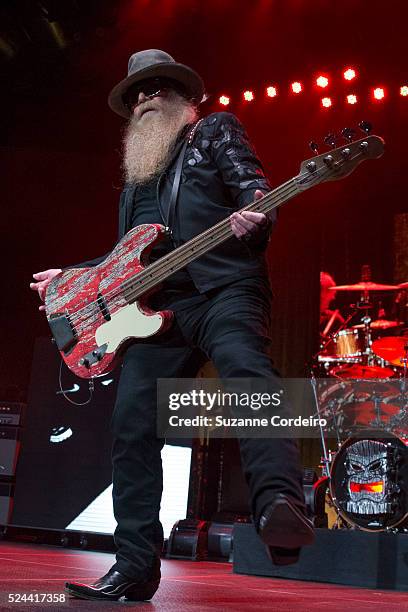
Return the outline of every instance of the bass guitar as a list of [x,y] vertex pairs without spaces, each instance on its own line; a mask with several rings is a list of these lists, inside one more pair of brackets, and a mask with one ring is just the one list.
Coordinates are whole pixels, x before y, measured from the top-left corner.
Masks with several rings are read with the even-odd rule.
[[[48,286],[45,298],[46,315],[56,344],[65,363],[79,377],[90,378],[108,373],[115,367],[123,351],[129,343],[158,334],[168,328],[172,319],[172,311],[153,311],[148,305],[148,297],[167,277],[233,236],[228,217],[155,262],[148,264],[148,254],[155,244],[163,238],[166,229],[160,224],[144,224],[130,230],[102,263],[94,267],[69,269],[63,271],[52,280]],[[362,139],[345,145],[302,162],[299,174],[241,210],[268,213],[300,193],[320,183],[339,179],[348,175],[364,160],[381,157],[384,150],[383,139],[373,135],[368,135]]]

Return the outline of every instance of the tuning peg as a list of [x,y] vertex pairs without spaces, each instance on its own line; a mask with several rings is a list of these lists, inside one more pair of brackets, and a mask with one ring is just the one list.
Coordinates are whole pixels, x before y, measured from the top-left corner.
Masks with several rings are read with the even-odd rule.
[[336,135],[333,133],[329,133],[324,139],[324,142],[329,148],[333,148],[332,149],[336,147]]
[[356,135],[356,130],[352,129],[354,128],[345,127],[341,132],[342,135],[347,142],[350,143]]
[[309,146],[313,153],[318,154],[318,150],[319,148],[317,143],[313,141],[311,141],[310,143],[309,141]]
[[358,126],[360,129],[362,131],[368,136],[370,133],[372,129],[372,124],[366,121],[361,121],[358,125]]

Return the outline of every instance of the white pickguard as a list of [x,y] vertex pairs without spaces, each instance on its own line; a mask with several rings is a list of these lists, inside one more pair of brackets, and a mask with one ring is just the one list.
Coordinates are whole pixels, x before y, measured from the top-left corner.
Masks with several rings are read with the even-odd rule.
[[159,331],[164,320],[160,314],[146,315],[139,308],[137,302],[135,302],[123,307],[117,312],[113,314],[111,320],[101,325],[97,330],[95,334],[96,343],[100,346],[107,343],[107,352],[110,353],[116,351],[121,342],[127,338],[131,337],[140,338],[145,338],[153,335]]

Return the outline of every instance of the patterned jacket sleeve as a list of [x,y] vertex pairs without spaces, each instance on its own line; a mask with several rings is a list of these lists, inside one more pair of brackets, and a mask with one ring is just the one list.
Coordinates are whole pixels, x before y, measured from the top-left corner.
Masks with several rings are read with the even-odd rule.
[[[213,132],[211,136],[211,141],[214,160],[222,176],[224,183],[228,188],[233,199],[238,209],[254,201],[255,191],[259,189],[265,193],[271,191],[271,186],[266,176],[262,165],[254,149],[242,124],[234,114],[223,112],[212,115],[217,118],[213,125]],[[270,223],[265,229],[247,242],[248,247],[261,250],[266,247],[270,232],[276,220],[276,215],[274,211],[268,218]]]

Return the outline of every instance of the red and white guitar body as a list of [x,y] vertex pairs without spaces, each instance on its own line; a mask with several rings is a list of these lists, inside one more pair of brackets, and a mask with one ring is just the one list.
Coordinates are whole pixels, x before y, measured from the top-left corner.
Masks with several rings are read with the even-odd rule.
[[133,300],[132,291],[137,282],[137,275],[144,270],[148,255],[154,245],[163,238],[164,230],[163,226],[154,224],[145,224],[130,230],[102,263],[94,267],[67,269],[53,279],[47,289],[45,301],[47,318],[62,357],[67,365],[74,373],[83,378],[89,378],[107,373],[114,368],[127,345],[135,340],[150,337],[167,329],[171,323],[172,311],[153,311],[147,305],[147,298],[151,291],[138,300]]
[[[141,225],[129,231],[102,264],[95,267],[66,270],[54,278],[48,286],[45,299],[46,313],[54,339],[67,366],[80,377],[89,378],[107,373],[113,369],[127,344],[163,332],[171,323],[172,315],[170,311],[154,311],[147,306],[148,296],[168,277],[233,236],[228,216],[152,264],[148,265],[148,255],[153,246],[162,239],[165,231],[163,226],[156,224]],[[377,136],[370,135],[302,162],[299,174],[242,209],[267,214],[298,194],[322,182],[340,179],[350,174],[363,160],[379,158],[384,152],[384,142]]]

